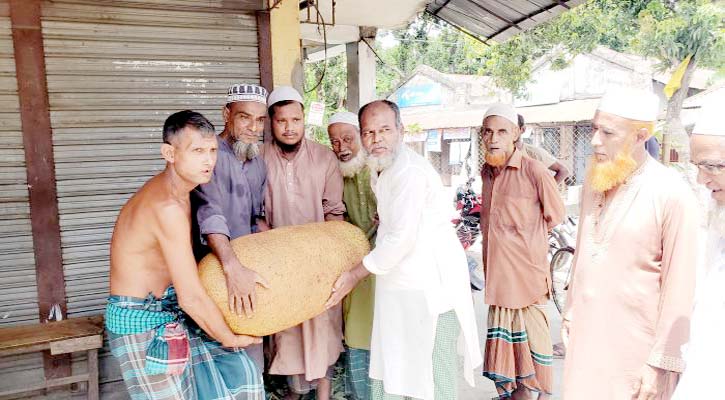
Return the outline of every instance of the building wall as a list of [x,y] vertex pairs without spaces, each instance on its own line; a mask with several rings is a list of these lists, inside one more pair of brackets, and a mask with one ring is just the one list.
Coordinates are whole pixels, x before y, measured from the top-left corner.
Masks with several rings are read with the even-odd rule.
[[[10,150],[12,157],[0,159],[1,208],[0,233],[10,244],[7,234],[27,238],[33,246],[0,247],[0,262],[10,262],[22,276],[4,276],[10,269],[0,267],[0,325],[46,321],[50,316],[38,309],[38,298],[63,287],[65,295],[53,300],[68,314],[62,318],[102,314],[108,291],[110,240],[115,220],[122,205],[145,181],[165,167],[159,153],[163,121],[176,110],[191,109],[202,112],[221,130],[223,126],[221,111],[229,85],[238,82],[260,83],[257,18],[248,1],[126,0],[122,2],[71,0],[29,1],[11,3],[24,6],[31,2],[38,6],[40,45],[36,64],[41,64],[45,75],[31,82],[18,79],[18,88],[39,88],[48,99],[47,108],[27,110],[33,118],[17,122],[18,105],[9,102],[19,92],[14,87],[13,49],[28,48],[21,34],[12,40],[6,14],[0,18],[0,48],[3,72],[0,78],[0,99],[6,106],[0,114],[0,154]],[[25,158],[37,151],[37,142],[24,145],[18,139],[33,135],[38,129],[33,123],[45,113],[49,118],[49,154],[39,155],[40,159],[50,160],[57,210],[60,257],[51,261],[59,266],[59,279],[42,285],[39,272],[36,286],[35,272],[49,268],[48,264],[24,253],[45,244],[23,227],[44,210],[26,208],[28,183],[22,177]],[[0,391],[43,379],[43,354],[37,354],[0,360]],[[120,377],[117,365],[105,348],[99,353],[102,385],[119,385]],[[85,371],[85,355],[73,356],[69,367],[74,371]],[[11,7],[7,1],[0,0],[0,14]],[[4,302],[2,297],[15,291],[14,302]],[[39,221],[46,231],[54,229],[48,221]],[[53,392],[47,398],[57,398],[63,394]],[[21,303],[27,310],[17,309]]]
[[298,2],[288,1],[277,2],[277,7],[270,12],[271,38],[272,51],[274,55],[273,60],[273,72],[274,86],[292,86],[301,91],[303,83],[303,69],[301,61],[301,39],[299,17],[299,6]]

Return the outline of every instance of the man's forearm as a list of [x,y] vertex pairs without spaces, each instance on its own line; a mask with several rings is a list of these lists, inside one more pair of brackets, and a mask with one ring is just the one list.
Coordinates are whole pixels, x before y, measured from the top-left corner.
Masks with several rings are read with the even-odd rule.
[[570,176],[570,173],[566,167],[559,162],[557,162],[549,169],[554,170],[555,174],[554,178],[557,183],[558,184],[562,183],[566,178]]
[[229,263],[233,256],[236,260],[236,256],[231,246],[229,238],[223,234],[207,234],[207,241],[213,253],[221,262],[223,266]]
[[223,344],[228,343],[234,335],[226,323],[221,312],[217,306],[206,293],[200,293],[185,301],[186,296],[180,293],[180,306],[207,334],[215,340]]

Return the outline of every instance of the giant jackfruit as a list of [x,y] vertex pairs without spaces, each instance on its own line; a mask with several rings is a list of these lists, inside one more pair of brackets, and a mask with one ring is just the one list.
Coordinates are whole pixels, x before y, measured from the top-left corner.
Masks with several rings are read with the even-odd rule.
[[234,333],[261,336],[278,332],[315,317],[324,311],[324,305],[330,295],[333,284],[342,272],[353,268],[370,250],[366,235],[354,225],[341,221],[331,221],[278,228],[266,232],[245,236],[232,240],[231,244],[240,263],[246,267],[259,273],[270,285],[269,290],[258,285],[254,317],[238,316],[229,310],[226,282],[219,260],[212,254],[206,255],[199,264],[200,279],[207,292],[222,312],[227,323]]

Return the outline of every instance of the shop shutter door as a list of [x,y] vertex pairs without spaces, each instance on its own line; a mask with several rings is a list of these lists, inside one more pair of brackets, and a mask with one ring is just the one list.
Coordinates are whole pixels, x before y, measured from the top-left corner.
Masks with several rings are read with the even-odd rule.
[[123,7],[110,3],[44,2],[42,20],[57,179],[63,261],[69,316],[101,313],[108,290],[109,246],[113,225],[120,207],[148,178],[162,170],[164,166],[159,153],[161,128],[165,118],[173,112],[187,108],[202,112],[221,130],[221,108],[228,85],[236,81],[259,82],[256,23],[254,14],[228,11],[209,2],[201,2],[206,7],[195,11],[188,6],[181,11],[140,2],[119,2]]

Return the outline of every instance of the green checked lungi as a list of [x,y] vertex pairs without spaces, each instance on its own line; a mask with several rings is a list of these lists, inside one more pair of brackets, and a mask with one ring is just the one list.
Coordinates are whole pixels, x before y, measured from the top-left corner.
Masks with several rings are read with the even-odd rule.
[[361,349],[352,348],[346,346],[345,369],[345,382],[346,394],[349,394],[351,400],[369,400],[371,391],[371,381],[369,377],[370,357],[370,351]]
[[151,294],[145,299],[123,296],[109,296],[106,312],[106,327],[112,354],[119,361],[123,378],[132,400],[223,400],[263,400],[265,396],[261,373],[244,350],[223,348],[220,344],[210,338],[180,310],[174,289],[170,286],[161,298],[156,298]]
[[[434,396],[435,400],[453,400],[457,398],[457,384],[462,371],[462,366],[457,353],[457,342],[460,330],[460,326],[455,311],[449,311],[440,315],[438,319],[432,358],[433,358]],[[372,379],[371,398],[375,400],[412,400],[410,397],[390,394],[384,391],[383,381]]]

